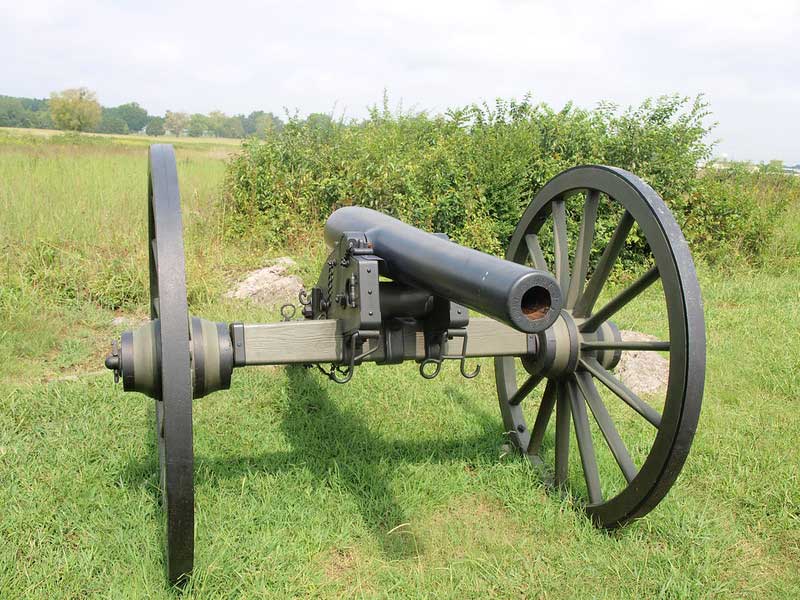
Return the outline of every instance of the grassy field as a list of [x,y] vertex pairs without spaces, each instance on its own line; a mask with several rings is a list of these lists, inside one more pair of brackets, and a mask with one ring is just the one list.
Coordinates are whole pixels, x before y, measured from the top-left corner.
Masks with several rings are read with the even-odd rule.
[[[728,265],[724,271],[700,268],[708,328],[707,389],[698,433],[687,466],[666,500],[648,517],[612,534],[594,529],[570,498],[553,497],[524,459],[500,452],[504,441],[490,361],[477,381],[465,383],[451,364],[434,383],[418,378],[415,365],[361,368],[347,387],[334,385],[312,370],[259,367],[236,373],[232,389],[195,402],[196,506],[196,571],[184,598],[318,597],[480,598],[797,598],[800,557],[800,360],[800,201],[796,198],[762,269]],[[112,324],[113,318],[144,319],[146,267],[146,138],[36,136],[0,129],[0,244],[5,255],[0,280],[0,598],[170,598],[179,594],[165,586],[160,548],[157,468],[151,431],[152,401],[123,393],[100,364],[111,338],[127,327]],[[225,158],[235,145],[177,140],[183,202],[191,312],[216,320],[274,320],[276,311],[220,297],[236,276],[283,252],[256,239],[226,239],[220,194]],[[322,255],[321,237],[310,246],[293,248],[301,277],[312,283]],[[621,325],[646,330],[652,326],[646,302],[622,316]]]

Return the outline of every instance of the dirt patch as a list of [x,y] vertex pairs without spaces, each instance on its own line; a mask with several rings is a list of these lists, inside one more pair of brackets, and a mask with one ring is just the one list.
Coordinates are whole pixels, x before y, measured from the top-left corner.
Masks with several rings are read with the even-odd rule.
[[376,593],[371,584],[374,567],[370,563],[367,556],[354,547],[343,548],[335,547],[319,556],[317,564],[332,588],[331,592],[337,597],[373,597]]
[[325,558],[323,562],[323,569],[326,576],[329,580],[338,581],[347,579],[358,563],[359,559],[354,549],[350,548],[334,548]]
[[299,277],[290,274],[290,270],[297,266],[295,261],[287,257],[280,257],[268,266],[249,273],[246,277],[231,290],[225,294],[225,298],[240,299],[247,299],[259,303],[272,306],[286,302],[296,301],[299,292],[303,287],[303,283]]
[[[663,356],[656,352],[646,351],[623,351],[616,371],[617,375],[636,395],[651,395],[663,392],[667,386],[669,370],[669,362]],[[656,337],[635,331],[621,330],[620,333],[623,341],[658,341]]]

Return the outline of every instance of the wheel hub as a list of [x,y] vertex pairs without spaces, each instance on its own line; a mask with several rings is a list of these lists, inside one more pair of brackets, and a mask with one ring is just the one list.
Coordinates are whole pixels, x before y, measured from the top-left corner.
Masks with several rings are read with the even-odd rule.
[[[159,342],[160,319],[154,319],[135,330],[123,332],[120,340],[112,342],[112,352],[105,358],[105,366],[114,372],[115,380],[122,378],[124,391],[136,391],[158,400],[161,396],[161,350]],[[193,398],[199,398],[215,391],[229,388],[233,366],[233,351],[228,325],[191,317],[189,331],[189,345]]]
[[608,342],[620,342],[621,337],[618,327],[611,321],[606,321],[594,332],[580,333],[579,326],[584,319],[574,317],[568,310],[563,310],[551,327],[537,335],[538,347],[537,353],[520,359],[528,374],[554,379],[560,379],[575,372],[582,356],[593,355],[606,370],[613,370],[617,365],[621,355],[621,350],[581,350],[581,343],[593,341]]

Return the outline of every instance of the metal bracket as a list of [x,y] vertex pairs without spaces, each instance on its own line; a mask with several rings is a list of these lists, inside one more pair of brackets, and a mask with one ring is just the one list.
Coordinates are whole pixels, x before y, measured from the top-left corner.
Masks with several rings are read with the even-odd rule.
[[374,255],[372,247],[366,235],[361,232],[345,232],[337,242],[327,260],[316,286],[311,290],[311,298],[301,298],[303,317],[315,319],[321,318],[334,319],[340,322],[343,334],[347,335],[354,332],[372,330],[378,332],[381,327],[381,313],[379,297],[379,276],[382,259]]
[[[441,354],[437,357],[430,357],[423,360],[420,364],[419,370],[422,377],[426,379],[434,379],[440,372],[442,364],[444,360],[460,360],[460,373],[464,378],[471,379],[475,377],[479,374],[481,369],[480,365],[476,365],[475,369],[471,372],[467,372],[466,367],[466,354],[468,339],[467,329],[454,329],[443,332],[440,342],[440,347],[443,348],[445,343],[449,340],[459,337],[463,338],[463,342],[461,354],[457,355]],[[433,371],[426,371],[426,367],[430,365],[435,365]]]
[[233,347],[233,362],[234,366],[243,366],[247,364],[246,358],[245,347],[244,324],[239,322],[230,323],[230,336]]
[[356,354],[357,348],[363,348],[363,341],[366,339],[377,339],[379,336],[379,332],[367,331],[358,331],[349,336],[349,343],[345,344],[345,362],[347,362],[347,366],[343,368],[341,364],[331,364],[328,370],[324,369],[321,365],[317,364],[317,368],[330,379],[337,383],[343,384],[347,383],[352,379],[354,372],[356,366],[361,364],[364,358],[377,351],[379,347],[377,343],[369,350]]

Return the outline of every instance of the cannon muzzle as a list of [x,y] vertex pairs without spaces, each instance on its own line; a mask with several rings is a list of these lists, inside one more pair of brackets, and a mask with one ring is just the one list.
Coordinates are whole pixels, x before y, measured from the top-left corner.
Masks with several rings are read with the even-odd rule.
[[551,274],[459,245],[440,236],[425,232],[382,213],[361,207],[344,207],[334,212],[325,223],[325,240],[330,249],[348,232],[365,233],[375,255],[383,259],[385,269],[381,273],[397,281],[426,290],[496,319],[526,333],[536,333],[550,327],[558,317],[563,304],[560,286]]

